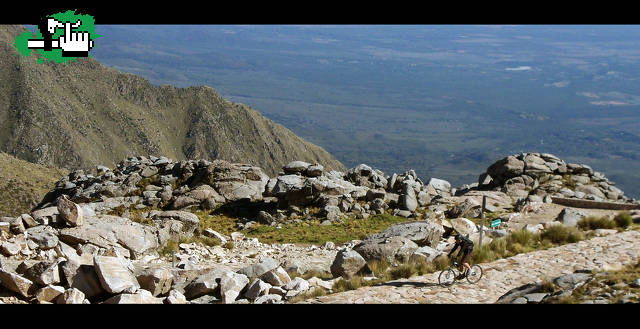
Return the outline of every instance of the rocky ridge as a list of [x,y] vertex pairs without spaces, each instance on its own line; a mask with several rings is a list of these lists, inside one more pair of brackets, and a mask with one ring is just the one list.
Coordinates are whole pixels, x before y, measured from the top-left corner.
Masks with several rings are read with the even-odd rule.
[[[224,161],[190,160],[174,161],[164,157],[131,157],[121,162],[113,169],[98,165],[94,174],[77,170],[62,178],[32,213],[0,218],[1,247],[0,278],[12,301],[72,303],[187,303],[280,303],[320,286],[328,292],[337,278],[367,272],[366,262],[373,260],[400,262],[418,256],[429,261],[452,248],[450,233],[454,229],[475,239],[479,237],[479,226],[469,219],[479,215],[480,200],[486,195],[490,201],[487,210],[517,213],[518,209],[549,201],[548,196],[562,191],[557,182],[566,179],[533,174],[539,171],[548,171],[524,164],[521,172],[516,161],[520,157],[534,163],[540,154],[508,156],[494,163],[481,178],[482,184],[454,188],[445,180],[432,178],[426,184],[411,171],[390,176],[363,164],[344,172],[324,170],[323,165],[297,161],[287,164],[281,173],[271,178],[258,167]],[[407,222],[394,225],[361,241],[355,240],[336,246],[330,241],[321,246],[298,246],[291,244],[264,244],[237,231],[227,235],[208,229],[202,230],[194,210],[226,211],[238,218],[238,231],[256,223],[275,226],[295,221],[322,219],[322,225],[331,225],[348,217],[366,220],[370,215],[386,213],[409,218]],[[566,175],[586,178],[580,184],[609,190],[613,184],[602,175],[587,170],[585,166],[566,164]],[[158,252],[169,243],[194,234],[219,240],[219,245],[210,246],[193,243],[181,243],[170,264]],[[534,180],[534,188],[507,181],[525,175]],[[508,228],[492,230],[485,228],[487,241],[493,237],[508,234]],[[607,200],[635,203],[618,192],[604,195]],[[296,276],[311,272],[330,274],[333,279],[314,277],[306,280]],[[141,217],[134,221],[131,215],[137,209]]]

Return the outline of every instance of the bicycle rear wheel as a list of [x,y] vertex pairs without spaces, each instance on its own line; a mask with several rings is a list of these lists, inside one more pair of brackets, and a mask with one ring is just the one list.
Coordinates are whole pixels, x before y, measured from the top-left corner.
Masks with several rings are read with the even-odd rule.
[[472,284],[477,283],[481,278],[483,274],[483,270],[480,266],[476,264],[477,265],[472,266],[470,270],[468,270],[466,277],[467,281]]
[[440,285],[444,287],[447,287],[451,285],[455,282],[456,278],[456,273],[451,269],[444,269],[439,275],[438,280]]

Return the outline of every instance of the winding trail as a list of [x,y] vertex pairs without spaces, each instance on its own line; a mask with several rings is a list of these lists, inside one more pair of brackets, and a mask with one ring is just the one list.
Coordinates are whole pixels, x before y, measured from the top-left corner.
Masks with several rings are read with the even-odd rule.
[[349,303],[370,304],[459,303],[473,304],[480,303],[493,303],[506,292],[522,285],[571,273],[579,269],[602,270],[614,270],[638,261],[640,257],[640,231],[627,231],[603,237],[597,237],[576,243],[518,255],[483,264],[484,274],[480,282],[474,285],[460,281],[448,288],[440,287],[437,283],[438,272],[430,274],[392,281],[376,286],[366,287],[307,300],[302,303],[324,304],[329,303],[345,304]]

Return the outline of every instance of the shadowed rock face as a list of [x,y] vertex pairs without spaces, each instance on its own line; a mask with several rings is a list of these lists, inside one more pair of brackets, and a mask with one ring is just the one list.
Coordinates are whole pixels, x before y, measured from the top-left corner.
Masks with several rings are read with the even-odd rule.
[[152,154],[163,155],[176,159],[219,159],[258,165],[272,176],[285,164],[293,160],[302,160],[310,163],[321,162],[327,169],[344,170],[344,166],[323,149],[300,138],[284,127],[271,121],[247,106],[228,101],[211,88],[205,86],[182,88],[167,86],[156,87],[143,78],[106,67],[91,58],[80,58],[65,65],[38,64],[35,56],[20,58],[12,47],[16,37],[26,30],[21,26],[2,25],[0,29],[0,90],[0,150],[30,162],[48,164],[70,169],[86,169],[99,165],[112,166],[115,162],[132,154]]

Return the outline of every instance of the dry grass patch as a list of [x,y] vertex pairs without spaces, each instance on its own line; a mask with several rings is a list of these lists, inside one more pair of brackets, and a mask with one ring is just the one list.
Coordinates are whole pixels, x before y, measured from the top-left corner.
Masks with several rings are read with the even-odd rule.
[[30,213],[31,209],[37,205],[42,200],[46,193],[54,188],[57,181],[69,173],[68,170],[54,167],[35,164],[14,157],[6,153],[0,152],[0,216],[18,216],[23,213]]

